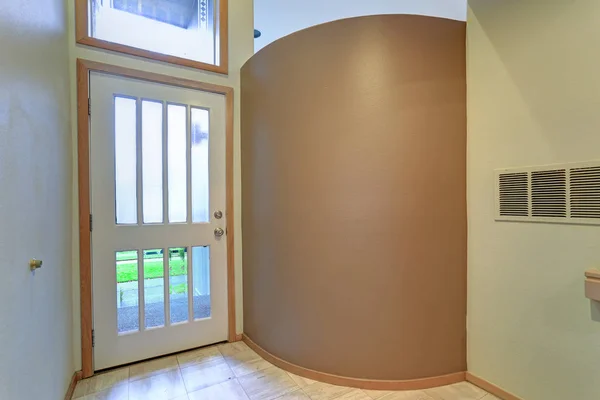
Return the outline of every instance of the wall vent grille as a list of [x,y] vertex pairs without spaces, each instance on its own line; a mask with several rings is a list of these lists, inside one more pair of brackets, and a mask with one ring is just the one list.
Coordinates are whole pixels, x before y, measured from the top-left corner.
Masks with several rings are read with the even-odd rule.
[[570,170],[570,195],[571,217],[576,219],[583,218],[600,219],[600,166],[596,167],[576,168]]
[[545,222],[600,225],[600,160],[595,162],[577,163],[504,169],[496,170],[496,221]]
[[531,172],[531,213],[533,217],[565,218],[567,215],[567,204],[566,169],[558,169],[547,171],[535,171]]
[[499,212],[501,216],[518,216],[526,217],[529,215],[528,194],[528,173],[507,173],[499,175]]

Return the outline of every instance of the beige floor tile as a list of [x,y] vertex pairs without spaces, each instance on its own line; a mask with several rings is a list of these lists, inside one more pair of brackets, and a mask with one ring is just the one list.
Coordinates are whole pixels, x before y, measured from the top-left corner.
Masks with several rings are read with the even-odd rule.
[[123,383],[125,384],[120,384],[114,387],[109,388],[99,392],[85,396],[80,398],[82,400],[129,400],[129,394],[128,390],[129,388],[128,383]]
[[181,370],[186,388],[189,393],[211,386],[215,385],[234,378],[235,376],[223,357],[208,362],[204,362],[200,364],[195,364]]
[[171,400],[186,395],[186,391],[180,371],[178,370],[171,370],[167,372],[144,379],[134,381],[129,384],[129,400]]
[[185,368],[193,365],[211,362],[215,360],[223,358],[217,346],[212,346],[193,350],[188,352],[182,353],[177,356],[177,360],[181,368]]
[[79,381],[78,381],[74,390],[72,398],[77,399],[81,398],[85,396],[87,391],[87,380],[81,380]]
[[[393,391],[389,394],[381,398],[381,400],[432,400],[432,397],[431,397],[423,391],[419,390],[413,391]],[[458,398],[453,400],[459,400]]]
[[90,378],[82,380],[78,382],[73,395],[73,399],[100,392],[104,390],[127,382],[129,378],[129,368],[126,367],[98,374]]
[[246,351],[250,349],[244,342],[240,341],[236,342],[230,343],[226,343],[218,345],[218,348],[223,355],[226,356],[230,356],[236,353]]
[[371,399],[376,400],[380,399],[382,397],[391,393],[391,391],[373,390],[363,390]]
[[425,390],[425,392],[435,400],[480,400],[488,393],[483,390],[467,382],[461,382],[456,384],[435,388]]
[[488,394],[481,399],[483,400],[501,400],[501,399],[497,397],[492,394]]
[[467,382],[436,388],[413,391],[388,391],[364,390],[332,385],[316,381],[283,371],[263,359],[243,342],[237,342],[202,348],[177,355],[166,357],[103,373],[79,382],[75,389],[73,399],[82,400],[341,400],[500,400],[500,399]]
[[248,400],[248,397],[243,389],[237,380],[233,379],[195,392],[189,393],[189,400]]
[[173,370],[179,367],[176,356],[170,356],[136,364],[130,367],[129,380],[130,382],[146,378]]
[[280,397],[278,397],[274,400],[310,400],[310,397],[304,393],[302,389],[298,389],[293,392],[285,394]]
[[267,400],[274,399],[288,393],[300,389],[286,372],[276,367],[272,367],[257,372],[240,377],[238,380],[246,393],[251,400]]
[[302,388],[311,384],[315,383],[316,381],[306,378],[287,372],[290,376],[299,387]]
[[370,400],[372,399],[361,390],[359,389],[354,389],[349,392],[341,396],[342,397],[337,397],[336,400]]
[[227,354],[223,356],[237,377],[241,377],[245,375],[273,367],[273,365],[260,357],[257,353],[250,349]]
[[336,399],[352,391],[353,389],[348,387],[338,386],[320,382],[316,382],[303,388],[304,392],[313,400],[327,400]]

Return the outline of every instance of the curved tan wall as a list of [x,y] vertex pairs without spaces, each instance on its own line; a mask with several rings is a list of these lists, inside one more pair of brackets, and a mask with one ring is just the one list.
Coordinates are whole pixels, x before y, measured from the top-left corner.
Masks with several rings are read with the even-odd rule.
[[244,333],[270,353],[301,367],[348,377],[384,380],[405,380],[443,375],[466,370],[465,338],[466,290],[466,134],[465,23],[428,17],[395,15],[354,18],[321,25],[288,36],[259,51],[242,69],[242,138]]

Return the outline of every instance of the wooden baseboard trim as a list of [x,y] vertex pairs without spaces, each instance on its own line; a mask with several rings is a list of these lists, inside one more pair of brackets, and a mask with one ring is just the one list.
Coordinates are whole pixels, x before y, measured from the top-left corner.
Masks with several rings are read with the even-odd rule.
[[489,382],[483,379],[476,376],[469,372],[466,372],[465,376],[467,381],[483,389],[497,397],[503,400],[522,400],[522,399],[512,394]]
[[302,367],[283,360],[273,355],[262,348],[244,334],[243,341],[264,359],[284,370],[291,373],[310,379],[335,385],[352,387],[369,390],[409,390],[426,389],[461,382],[465,380],[465,372],[460,372],[442,376],[411,380],[374,380],[354,378],[341,376],[320,372]]
[[243,340],[243,334],[238,334],[235,336],[235,340],[233,341],[238,342]]
[[82,379],[82,371],[76,371],[73,375],[71,379],[71,381],[65,396],[65,400],[71,400],[76,386],[77,382]]

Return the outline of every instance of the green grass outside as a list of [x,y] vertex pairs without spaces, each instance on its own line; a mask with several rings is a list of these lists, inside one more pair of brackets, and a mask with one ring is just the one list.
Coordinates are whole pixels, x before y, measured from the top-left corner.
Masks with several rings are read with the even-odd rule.
[[[131,251],[120,251],[116,253],[116,261],[134,260],[138,259],[137,258],[137,252],[133,250]],[[144,251],[144,259],[158,258],[162,258],[163,256],[159,251],[159,249],[155,250],[148,250]],[[179,250],[180,252],[184,248],[174,248],[170,249],[173,256],[175,256]]]
[[[138,280],[137,263],[135,259],[137,255],[136,251],[125,251],[117,253],[117,283],[129,282]],[[158,254],[145,254],[143,265],[145,279],[160,278],[164,277],[164,272],[162,255]],[[187,255],[184,255],[183,259],[177,255],[173,255],[169,261],[169,273],[171,277],[176,276],[187,275]],[[176,284],[172,289],[177,286]]]
[[170,290],[170,294],[182,294],[187,293],[187,284],[183,283],[181,284],[179,284],[171,286]]

